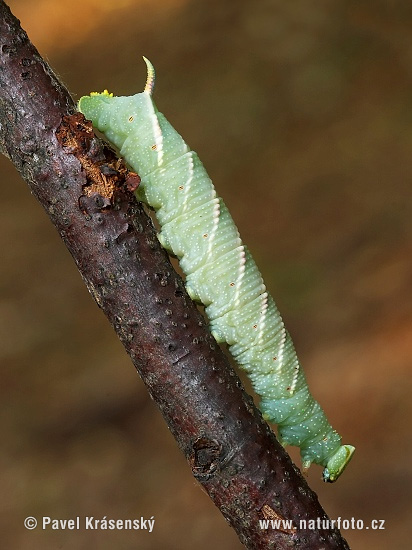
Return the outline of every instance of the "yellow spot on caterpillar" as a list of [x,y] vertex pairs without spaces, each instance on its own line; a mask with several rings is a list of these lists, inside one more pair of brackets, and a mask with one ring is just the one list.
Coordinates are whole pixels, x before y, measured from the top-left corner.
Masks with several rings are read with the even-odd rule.
[[179,190],[183,190],[184,188],[183,184],[182,186],[181,184],[178,188]]
[[130,116],[128,120],[130,123],[134,121],[134,117],[132,116]]
[[151,146],[152,151],[153,150],[157,150],[157,145],[155,144]]
[[277,360],[277,356],[273,357],[273,360],[276,361]]
[[234,287],[235,285],[234,281],[233,283],[232,281],[229,286]]
[[113,97],[113,93],[109,93],[107,89],[104,90],[104,91],[100,93],[98,92],[92,92],[91,91],[90,96],[100,96]]
[[253,327],[253,329],[257,329],[257,324],[254,324]]
[[204,238],[208,238],[208,234],[206,233],[204,234],[203,235]]

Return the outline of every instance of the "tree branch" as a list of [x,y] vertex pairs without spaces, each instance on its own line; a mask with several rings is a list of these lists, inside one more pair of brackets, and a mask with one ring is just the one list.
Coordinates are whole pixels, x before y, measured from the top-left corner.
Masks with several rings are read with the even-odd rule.
[[[4,2],[0,0],[0,150],[10,158],[48,214],[71,253],[90,292],[113,326],[186,457],[194,475],[248,548],[347,549],[347,544],[335,529],[301,529],[300,519],[327,519],[318,501],[255,407],[208,330],[204,320],[186,293],[182,280],[174,271],[164,250],[160,247],[151,221],[133,195],[138,179],[94,136],[91,126],[77,113],[72,99],[34,47]],[[258,521],[263,519],[284,519],[292,521],[292,526],[262,530]]]

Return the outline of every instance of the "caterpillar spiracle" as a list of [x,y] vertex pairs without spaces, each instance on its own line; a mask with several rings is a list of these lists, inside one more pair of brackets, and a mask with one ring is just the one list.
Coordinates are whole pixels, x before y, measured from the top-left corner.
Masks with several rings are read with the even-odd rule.
[[311,395],[291,339],[272,298],[267,292],[261,275],[246,246],[242,243],[237,228],[222,199],[217,196],[215,189],[196,152],[192,151],[155,105],[152,98],[155,76],[153,65],[144,57],[147,67],[147,81],[143,92],[129,97],[115,97],[106,91],[82,97],[79,102],[79,109],[118,150],[127,163],[142,178],[137,193],[138,198],[154,209],[161,229],[158,236],[162,246],[179,259],[180,265],[186,277],[185,285],[192,299],[203,304],[210,323],[210,329],[217,342],[228,344],[231,353],[240,367],[246,371],[256,392],[261,398],[260,407],[266,420],[278,425],[278,432],[281,443],[300,447],[304,471],[312,462],[324,466],[323,481],[333,482],[339,477],[353,455],[354,446],[341,444],[341,437],[331,426],[318,402]]

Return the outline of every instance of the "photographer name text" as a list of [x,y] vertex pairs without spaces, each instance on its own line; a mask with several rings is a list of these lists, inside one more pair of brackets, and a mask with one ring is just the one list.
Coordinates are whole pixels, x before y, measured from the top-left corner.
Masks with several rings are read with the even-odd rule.
[[147,519],[143,517],[131,519],[122,519],[108,518],[106,515],[101,518],[97,518],[93,516],[78,517],[67,519],[55,518],[43,516],[40,520],[31,516],[25,519],[24,523],[26,528],[30,530],[40,527],[44,530],[48,529],[55,530],[79,530],[83,529],[88,530],[141,530],[151,532],[153,531],[155,522],[154,515]]

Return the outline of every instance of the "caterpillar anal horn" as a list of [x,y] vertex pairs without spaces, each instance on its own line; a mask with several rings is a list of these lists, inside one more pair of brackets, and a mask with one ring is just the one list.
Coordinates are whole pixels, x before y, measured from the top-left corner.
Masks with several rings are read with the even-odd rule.
[[155,83],[155,70],[152,64],[147,58],[143,56],[143,60],[145,61],[147,68],[147,78],[144,90],[144,92],[149,94],[150,96],[152,95]]

